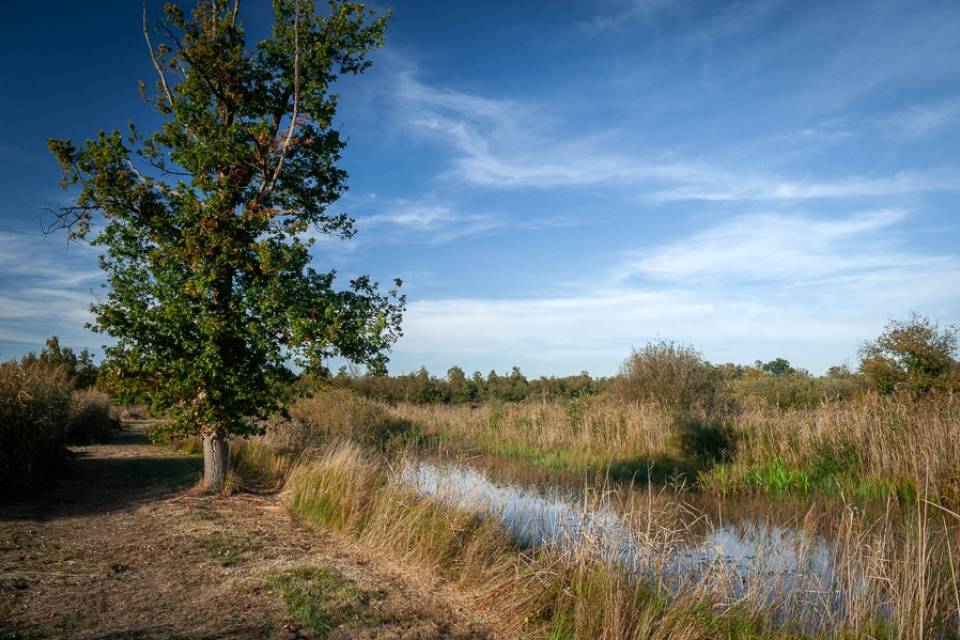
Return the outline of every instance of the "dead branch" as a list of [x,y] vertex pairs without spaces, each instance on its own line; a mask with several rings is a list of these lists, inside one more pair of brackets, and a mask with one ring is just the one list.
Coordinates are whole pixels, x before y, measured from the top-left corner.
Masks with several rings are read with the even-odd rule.
[[169,105],[172,108],[175,102],[167,83],[164,71],[159,63],[149,35],[149,31],[147,21],[147,2],[144,0],[143,5],[143,33],[145,38],[153,65],[160,79],[160,83]]
[[281,146],[279,158],[271,179],[265,189],[261,188],[261,193],[272,191],[280,175],[288,148],[292,142],[297,124],[299,104],[300,60],[299,31],[299,3],[295,3],[294,22],[294,85],[292,115],[289,128],[286,137]]

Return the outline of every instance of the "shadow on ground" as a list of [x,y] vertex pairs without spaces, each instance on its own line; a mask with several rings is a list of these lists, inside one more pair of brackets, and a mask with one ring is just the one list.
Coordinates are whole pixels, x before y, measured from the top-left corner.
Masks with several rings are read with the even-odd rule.
[[198,481],[202,468],[202,459],[195,455],[187,455],[151,446],[145,435],[139,430],[123,430],[114,433],[108,443],[77,448],[73,450],[59,478],[49,483],[33,496],[0,505],[0,520],[31,519],[41,521],[65,516],[107,513],[128,508],[146,500],[154,500],[180,491]]

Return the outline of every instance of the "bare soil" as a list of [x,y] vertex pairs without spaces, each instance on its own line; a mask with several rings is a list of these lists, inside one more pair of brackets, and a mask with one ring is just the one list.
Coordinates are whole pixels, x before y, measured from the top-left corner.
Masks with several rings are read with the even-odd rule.
[[[200,459],[150,445],[139,430],[123,430],[108,444],[77,448],[64,476],[33,500],[0,506],[0,640],[19,638],[137,639],[266,638],[487,638],[493,634],[475,615],[442,593],[431,593],[423,582],[405,576],[328,532],[305,527],[295,520],[278,496],[243,493],[227,498],[203,495],[193,489],[200,474]],[[327,628],[305,622],[281,587],[305,576],[320,576],[325,581],[310,596],[324,601],[306,603]]]

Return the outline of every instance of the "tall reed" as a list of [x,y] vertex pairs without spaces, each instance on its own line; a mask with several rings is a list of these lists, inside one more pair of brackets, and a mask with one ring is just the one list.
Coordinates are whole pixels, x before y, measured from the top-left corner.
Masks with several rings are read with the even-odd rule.
[[[760,562],[751,574],[721,555],[695,566],[683,560],[705,526],[706,516],[680,498],[648,486],[643,492],[604,491],[588,494],[582,509],[592,512],[613,507],[630,529],[630,543],[637,553],[629,557],[610,551],[610,531],[598,526],[571,536],[572,544],[549,544],[534,551],[520,549],[499,523],[497,514],[479,505],[469,510],[446,501],[443,495],[425,496],[403,483],[388,459],[373,455],[352,444],[342,442],[316,450],[291,468],[283,491],[293,511],[306,521],[335,529],[440,588],[451,589],[506,630],[508,636],[567,638],[746,638],[756,637],[901,638],[957,637],[960,612],[956,567],[960,566],[960,516],[938,504],[922,500],[904,519],[891,501],[881,514],[869,516],[855,505],[846,505],[824,537],[812,511],[794,535],[783,538],[777,525],[768,521],[757,522],[766,543],[755,552],[775,559],[784,553],[798,560],[793,568]],[[247,460],[269,460],[270,453],[247,455]],[[806,571],[815,560],[822,565],[818,571]],[[246,447],[267,447],[262,441]]]
[[872,479],[879,492],[907,484],[915,495],[929,478],[931,493],[957,504],[960,492],[960,398],[946,394],[917,399],[865,394],[846,401],[825,401],[813,407],[785,409],[765,404],[751,404],[729,418],[727,426],[731,452],[721,460],[709,457],[709,449],[684,436],[685,425],[674,413],[655,403],[625,403],[608,396],[575,399],[567,402],[534,402],[476,407],[402,404],[391,409],[393,415],[413,425],[429,442],[452,449],[473,449],[505,456],[524,458],[536,464],[577,471],[626,466],[630,476],[650,465],[689,471],[706,471],[718,460],[729,463],[703,478],[708,486],[721,489],[728,485],[742,486],[752,471],[773,466],[789,472],[801,471],[840,492],[845,487],[838,480]]
[[71,389],[69,379],[63,370],[33,363],[27,364],[0,363],[0,496],[21,495],[35,489],[38,484],[62,463],[66,452],[65,445],[68,433],[71,410]]

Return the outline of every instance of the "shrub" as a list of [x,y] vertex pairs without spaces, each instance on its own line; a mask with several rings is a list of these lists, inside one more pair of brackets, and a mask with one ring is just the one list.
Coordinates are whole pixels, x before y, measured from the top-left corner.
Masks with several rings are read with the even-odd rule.
[[764,372],[777,377],[780,377],[794,373],[796,370],[790,365],[789,361],[781,357],[779,357],[774,360],[764,363],[757,361],[757,367]]
[[75,443],[101,442],[107,439],[111,430],[119,427],[118,421],[113,417],[110,399],[105,393],[93,390],[83,390],[73,392],[73,400],[68,432],[68,441]]
[[151,443],[161,445],[186,454],[197,454],[202,453],[202,441],[198,436],[185,433],[172,422],[165,420],[159,420],[146,425],[144,432]]
[[66,452],[65,445],[71,411],[71,389],[67,373],[60,368],[49,368],[34,362],[20,364],[10,363],[0,364],[0,495],[7,497],[19,495],[31,491],[62,463]]
[[646,403],[658,405],[672,414],[681,430],[695,423],[700,427],[728,419],[733,408],[732,397],[725,388],[721,370],[705,360],[701,354],[690,346],[663,340],[648,345],[641,350],[634,350],[621,367],[621,372],[613,386],[615,395],[628,402],[642,404]]
[[873,341],[863,344],[860,350],[861,360],[860,369],[874,388],[882,393],[904,390],[913,393],[923,393],[933,390],[960,390],[960,365],[957,361],[958,327],[942,327],[927,318],[914,313],[907,321],[890,321],[881,335]]
[[94,364],[93,355],[89,350],[84,349],[77,355],[71,347],[61,347],[58,336],[54,336],[46,341],[46,345],[38,357],[39,363],[49,367],[59,367],[65,369],[75,388],[82,389],[90,388],[95,384],[98,374],[98,367]]
[[719,370],[704,359],[693,347],[663,340],[649,345],[640,350],[634,350],[621,367],[621,372],[614,385],[615,392],[625,401],[638,403],[653,402],[685,414],[695,413],[705,416],[713,416],[726,405],[721,386],[722,377]]
[[150,419],[151,415],[148,405],[132,403],[124,405],[118,408],[119,419],[125,421],[141,421]]

